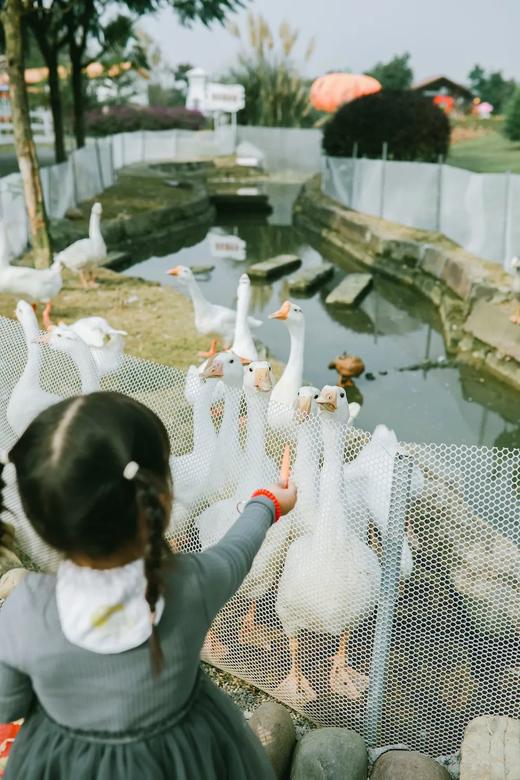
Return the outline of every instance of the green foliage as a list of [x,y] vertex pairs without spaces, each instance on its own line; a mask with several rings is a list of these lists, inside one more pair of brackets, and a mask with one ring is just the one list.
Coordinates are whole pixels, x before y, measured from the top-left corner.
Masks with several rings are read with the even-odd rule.
[[513,141],[520,141],[520,87],[517,87],[511,99],[507,105],[506,112],[506,118],[504,126],[504,132],[509,139]]
[[491,72],[488,75],[480,65],[475,65],[468,77],[472,91],[483,101],[491,103],[493,105],[495,113],[502,113],[513,94],[517,85],[514,80],[508,80],[504,78],[501,71]]
[[[287,22],[281,23],[276,41],[268,24],[261,15],[255,17],[251,12],[248,16],[248,26],[247,37],[235,26],[230,27],[230,32],[249,47],[239,55],[238,64],[226,74],[225,80],[242,84],[246,94],[246,106],[238,115],[239,124],[292,127],[312,126],[318,117],[309,104],[309,84],[298,72],[292,61],[292,57],[298,37],[298,31],[291,29]],[[306,61],[312,56],[314,41],[310,40],[304,56]]]
[[384,89],[396,89],[401,90],[410,88],[413,81],[413,71],[410,65],[410,53],[404,53],[402,56],[396,55],[387,63],[377,63],[372,70],[366,73],[379,81]]
[[181,129],[198,130],[205,126],[206,121],[202,114],[196,111],[190,111],[184,107],[168,108],[139,108],[127,106],[116,106],[109,109],[93,110],[87,113],[86,117],[88,130],[91,135],[102,136],[123,132],[131,132],[139,130],[154,130]]
[[450,125],[446,114],[433,103],[431,99],[413,91],[384,90],[378,93],[360,98],[339,108],[335,115],[325,126],[323,144],[325,152],[332,156],[348,157],[352,155],[356,143],[358,156],[381,158],[383,144],[387,142],[389,159],[399,160],[414,160],[434,162],[441,156],[445,157],[448,151],[450,138]]

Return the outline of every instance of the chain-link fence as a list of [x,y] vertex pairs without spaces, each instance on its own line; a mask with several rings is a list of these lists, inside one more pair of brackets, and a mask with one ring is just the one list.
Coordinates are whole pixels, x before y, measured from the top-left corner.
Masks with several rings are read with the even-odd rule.
[[[291,444],[293,476],[300,490],[297,509],[271,528],[242,588],[217,617],[202,653],[207,660],[270,693],[320,724],[348,726],[364,733],[371,745],[403,742],[432,754],[449,753],[459,746],[466,723],[477,714],[491,713],[520,717],[520,451],[458,445],[399,444],[389,431],[379,427],[372,436],[356,428],[334,423],[334,413],[314,414],[310,398],[310,416],[296,418],[290,409],[269,406],[268,394],[202,382],[196,375],[127,356],[118,372],[101,380],[101,389],[117,389],[147,404],[162,417],[170,435],[176,500],[168,538],[181,551],[197,551],[218,540],[237,516],[237,506],[254,489],[274,479],[285,442]],[[9,447],[15,439],[5,411],[23,371],[36,394],[39,387],[64,397],[98,382],[93,362],[40,346],[28,356],[22,331],[16,322],[0,317],[0,448]],[[9,465],[5,498],[15,514],[19,542],[40,568],[52,571],[58,558],[40,542],[23,516]]]
[[[189,160],[205,157],[232,154],[234,146],[234,132],[232,126],[222,125],[211,131],[186,131],[176,130],[154,131],[141,131],[115,134],[101,139],[88,139],[86,147],[72,151],[66,162],[45,167],[40,170],[44,197],[48,215],[52,219],[62,218],[68,209],[94,196],[114,184],[116,171],[125,166],[139,162],[151,162],[165,160]],[[29,230],[21,174],[14,173],[0,179],[0,218],[6,231],[7,249],[10,258],[23,253],[29,239]]]
[[322,176],[323,192],[347,207],[401,224],[442,233],[469,251],[483,258],[501,263],[520,253],[520,176],[507,173],[481,174],[442,164],[347,158],[323,157]]

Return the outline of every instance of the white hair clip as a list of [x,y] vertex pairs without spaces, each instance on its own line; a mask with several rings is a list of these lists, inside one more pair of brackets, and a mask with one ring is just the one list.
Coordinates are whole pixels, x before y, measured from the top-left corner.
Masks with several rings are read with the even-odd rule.
[[139,469],[139,465],[134,461],[128,462],[123,471],[123,477],[130,481],[134,479]]
[[9,462],[9,452],[6,450],[1,450],[0,453],[0,464],[4,465],[4,466],[8,464]]

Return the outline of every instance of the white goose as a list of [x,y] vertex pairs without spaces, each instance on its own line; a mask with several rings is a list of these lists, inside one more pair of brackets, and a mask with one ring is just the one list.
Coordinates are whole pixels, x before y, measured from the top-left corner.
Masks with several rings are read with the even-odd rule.
[[[215,382],[205,378],[210,375],[210,366],[207,374],[193,376],[193,389],[192,393],[193,407],[193,448],[188,454],[170,458],[170,465],[174,488],[174,503],[170,531],[177,535],[185,531],[193,514],[197,509],[197,503],[204,499],[204,491],[217,442],[217,436],[211,416],[211,403],[215,388]],[[195,390],[195,382],[199,384]]]
[[272,393],[268,419],[270,426],[275,429],[283,429],[291,424],[293,416],[293,405],[296,400],[298,392],[302,384],[303,377],[305,331],[305,322],[302,308],[286,300],[279,310],[270,315],[268,319],[277,319],[286,323],[289,331],[290,339],[290,352],[286,367],[281,377],[277,383]]
[[291,668],[288,676],[277,688],[278,695],[297,704],[303,704],[316,698],[316,693],[302,672],[298,655],[298,632],[303,629],[340,637],[338,650],[332,661],[329,685],[333,692],[354,699],[361,697],[368,687],[368,678],[348,665],[348,646],[352,630],[374,610],[378,600],[380,581],[380,568],[377,556],[354,532],[345,516],[343,496],[343,454],[348,427],[349,410],[345,392],[342,388],[327,386],[322,389],[319,399],[324,451],[320,482],[320,505],[312,531],[299,538],[290,546],[278,589],[276,611],[290,640]]
[[100,378],[117,372],[123,363],[124,355],[124,339],[128,335],[126,331],[113,328],[104,317],[91,316],[77,320],[69,326],[89,347]]
[[[187,288],[192,300],[194,309],[195,325],[198,332],[203,335],[217,335],[226,347],[233,342],[236,318],[236,311],[231,308],[211,303],[204,296],[190,268],[179,265],[171,269],[167,273],[176,278]],[[252,327],[258,327],[263,323],[252,317],[248,317],[248,324]],[[214,353],[214,349],[210,349],[209,355]]]
[[46,408],[62,400],[60,396],[48,392],[41,387],[40,382],[41,348],[37,341],[40,335],[38,323],[32,305],[22,300],[16,305],[16,316],[22,327],[27,349],[27,360],[24,370],[12,392],[6,410],[7,421],[15,434],[20,436],[36,416]]
[[251,299],[251,283],[248,275],[244,273],[240,277],[237,292],[237,303],[236,318],[234,338],[231,350],[240,356],[241,360],[246,363],[258,360],[258,353],[253,339],[251,333],[248,315]]
[[272,370],[270,364],[264,361],[255,361],[245,368],[243,375],[243,388],[246,396],[247,408],[247,437],[245,451],[237,462],[230,464],[232,469],[241,473],[233,496],[226,498],[211,505],[197,518],[196,523],[202,548],[204,549],[219,541],[235,521],[237,504],[243,500],[247,500],[251,493],[262,482],[274,477],[274,466],[265,452],[265,427],[267,408],[272,387]]
[[292,479],[298,489],[298,501],[295,509],[281,522],[276,523],[270,528],[262,545],[254,560],[249,573],[241,586],[241,594],[252,601],[251,605],[240,628],[239,638],[242,644],[259,647],[269,653],[271,649],[271,641],[276,635],[266,627],[256,622],[256,602],[267,594],[275,585],[282,571],[288,546],[291,541],[308,531],[315,519],[317,508],[317,475],[319,470],[320,440],[315,424],[318,407],[316,401],[319,397],[319,391],[316,387],[306,386],[300,389],[295,405],[296,411],[295,420],[298,426],[296,453],[292,475]]
[[102,204],[97,202],[92,205],[89,223],[89,237],[76,241],[57,254],[56,259],[74,273],[78,273],[83,287],[95,286],[95,268],[106,259],[107,253],[106,245],[102,235],[100,226],[102,211]]
[[[344,476],[349,503],[355,504],[358,511],[361,506],[365,506],[372,520],[379,530],[384,544],[387,532],[390,509],[394,463],[399,447],[398,439],[394,431],[381,424],[376,427],[369,442],[354,461],[344,465]],[[401,559],[401,577],[404,581],[411,576],[413,568],[413,558],[408,539],[405,534]],[[411,494],[412,498],[417,498],[423,490],[424,480],[422,473],[415,464],[412,473]],[[359,529],[362,534],[365,529]]]
[[69,326],[63,325],[53,326],[51,330],[37,338],[37,342],[46,344],[55,351],[68,354],[75,365],[78,373],[81,385],[81,393],[86,394],[99,391],[100,379],[93,359],[90,350],[81,337],[76,334]]
[[46,328],[50,323],[50,314],[52,307],[52,301],[58,294],[62,287],[61,263],[57,260],[47,269],[38,269],[27,267],[10,265],[9,260],[5,227],[3,222],[0,227],[0,293],[5,293],[29,299],[34,302],[46,304],[43,315],[43,323]]

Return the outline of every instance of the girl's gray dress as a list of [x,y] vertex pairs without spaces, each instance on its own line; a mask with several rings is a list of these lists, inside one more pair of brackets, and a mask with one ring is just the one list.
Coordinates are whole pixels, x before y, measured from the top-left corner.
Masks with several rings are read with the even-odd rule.
[[265,752],[237,708],[200,670],[199,657],[205,635],[217,612],[239,588],[273,520],[273,505],[261,496],[249,502],[241,516],[221,542],[201,553],[175,556],[165,574],[165,608],[158,629],[165,658],[164,670],[157,679],[151,673],[148,643],[117,655],[101,655],[72,645],[64,637],[57,612],[54,576],[29,573],[0,610],[0,723],[26,718],[10,754],[5,777],[17,780],[149,780],[166,778],[178,780],[233,780],[275,778]]

